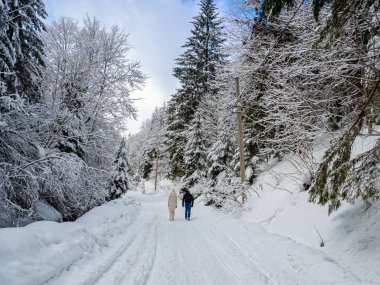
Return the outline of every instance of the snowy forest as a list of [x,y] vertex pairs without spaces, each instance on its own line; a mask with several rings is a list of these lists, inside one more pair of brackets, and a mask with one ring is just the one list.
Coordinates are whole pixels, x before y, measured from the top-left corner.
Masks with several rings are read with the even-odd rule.
[[126,0],[120,1],[98,0],[0,0],[0,284],[13,285],[137,285],[197,285],[201,284],[230,285],[380,285],[380,0]]
[[[202,196],[206,205],[228,209],[243,206],[254,180],[267,165],[292,155],[307,179],[301,182],[304,191],[308,191],[310,202],[327,205],[326,215],[339,208],[343,201],[352,203],[357,199],[363,199],[369,207],[380,197],[380,132],[380,77],[380,2],[376,0],[352,0],[314,1],[292,0],[257,1],[231,0],[229,12],[221,13],[212,0],[199,0],[199,14],[193,17],[191,35],[182,46],[183,52],[176,59],[173,75],[180,82],[180,87],[163,106],[156,108],[151,118],[144,123],[139,133],[125,137],[125,120],[137,116],[131,93],[144,87],[146,77],[139,63],[127,56],[131,46],[127,33],[117,26],[107,28],[98,20],[89,16],[80,22],[70,18],[62,18],[49,24],[45,24],[46,13],[43,0],[0,0],[0,226],[21,226],[54,215],[57,221],[73,221],[94,207],[119,197],[143,180],[168,178],[182,183],[181,190],[189,189],[196,197]],[[240,83],[239,101],[243,123],[245,181],[241,184],[238,142],[236,77]],[[376,137],[376,143],[359,155],[352,155],[352,146],[357,137]],[[319,159],[314,156],[316,149],[323,149],[324,155]]]
[[107,29],[97,19],[87,18],[81,23],[69,18],[63,18],[48,25],[43,22],[46,15],[43,0],[22,0],[18,1],[0,0],[0,7],[0,207],[0,226],[24,225],[33,221],[55,216],[56,220],[72,221],[92,208],[117,197],[132,186],[127,179],[127,164],[121,132],[125,129],[124,119],[135,116],[136,111],[129,94],[144,85],[145,76],[141,70],[139,62],[132,61],[128,56],[130,45],[127,34],[117,26]]
[[[337,209],[343,201],[353,203],[357,199],[363,199],[368,207],[379,198],[380,180],[380,150],[379,129],[375,127],[380,124],[379,60],[380,52],[380,26],[379,1],[295,1],[231,1],[230,13],[220,14],[212,0],[201,0],[199,14],[193,18],[191,35],[183,45],[183,53],[178,56],[173,73],[182,85],[166,104],[154,112],[151,119],[145,122],[140,133],[128,140],[131,174],[144,179],[154,178],[157,169],[159,176],[183,182],[181,190],[189,189],[197,196],[202,196],[206,205],[213,205],[219,208],[239,207],[244,202],[253,180],[271,163],[278,162],[289,156],[295,157],[294,161],[305,174],[305,179],[299,183],[309,194],[309,201],[328,206],[328,214]],[[239,103],[242,109],[245,180],[241,185],[239,175],[239,158],[237,120],[237,97],[235,78],[239,78],[240,84]],[[353,142],[360,137],[375,137],[376,143],[359,155],[352,153]],[[315,158],[315,150],[324,149],[324,158]]]

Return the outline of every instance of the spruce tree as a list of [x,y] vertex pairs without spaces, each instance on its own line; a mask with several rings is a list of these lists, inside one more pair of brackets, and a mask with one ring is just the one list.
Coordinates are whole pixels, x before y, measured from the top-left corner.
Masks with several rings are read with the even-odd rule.
[[142,178],[145,179],[149,179],[149,176],[153,169],[153,164],[155,157],[155,151],[151,149],[150,150],[144,149],[142,155],[142,161],[140,165],[139,173],[142,173]]
[[163,156],[164,149],[164,145],[166,126],[166,107],[165,105],[161,108],[156,108],[153,113],[151,119],[147,120],[144,124],[142,131],[145,134],[144,145],[142,148],[142,155],[141,160],[139,163],[139,171],[144,179],[148,179],[152,171],[155,170],[157,160],[160,160]]
[[198,16],[194,17],[193,28],[191,31],[191,35],[183,46],[186,50],[176,61],[176,66],[174,69],[174,76],[180,80],[181,87],[173,97],[169,103],[168,113],[169,115],[168,121],[167,144],[169,152],[171,173],[170,174],[172,178],[179,177],[184,174],[188,175],[192,173],[185,173],[183,167],[184,162],[184,149],[187,143],[186,133],[189,125],[192,120],[201,100],[208,93],[216,93],[216,89],[212,83],[215,78],[217,66],[222,64],[224,57],[221,52],[222,45],[224,41],[222,33],[222,29],[221,22],[218,18],[217,9],[213,0],[201,0],[200,5],[200,11]]
[[[312,6],[314,18],[318,21],[323,7],[329,4],[329,8],[331,11],[331,15],[324,30],[327,33],[335,32],[343,29],[349,19],[355,17],[359,14],[367,14],[371,10],[376,10],[380,8],[380,2],[375,0],[363,0],[359,1],[353,0],[317,0],[312,2]],[[269,1],[260,1],[259,6],[260,14],[264,19],[268,14],[272,17],[278,17],[283,9],[301,5],[307,3],[307,1],[291,0],[271,0]]]
[[1,39],[0,66],[0,76],[3,82],[3,90],[7,90],[8,95],[14,100],[20,97],[26,98],[33,103],[38,100],[42,94],[40,83],[42,75],[42,69],[45,65],[43,57],[44,56],[43,43],[40,36],[40,32],[45,31],[45,27],[41,19],[47,16],[44,5],[43,0],[3,0],[0,5]]
[[13,49],[12,44],[9,40],[7,33],[9,26],[10,22],[9,15],[9,8],[7,0],[0,0],[0,96],[3,97],[7,92],[7,80],[11,75],[12,68],[15,62],[14,50]]
[[169,177],[174,180],[176,177],[180,177],[184,175],[183,159],[184,141],[184,137],[183,133],[185,129],[184,122],[184,118],[181,118],[178,113],[177,102],[178,94],[175,94],[172,98],[168,105],[168,126],[166,132],[166,141],[165,141],[169,155]]
[[112,178],[109,192],[109,196],[110,200],[119,198],[121,195],[131,189],[132,185],[131,180],[129,174],[130,167],[128,159],[128,153],[126,140],[127,139],[123,138],[119,149],[114,162],[114,169],[112,174]]
[[234,149],[232,143],[229,138],[227,133],[224,131],[220,133],[218,139],[214,143],[208,152],[207,159],[209,167],[208,169],[208,173],[210,180],[210,186],[214,186],[217,181],[217,178],[220,173],[228,169],[228,164],[232,161]]
[[191,125],[189,128],[187,135],[187,142],[184,155],[186,175],[186,181],[189,187],[195,183],[201,178],[206,176],[206,148],[205,148],[203,135],[201,129],[201,117],[199,113],[196,113]]

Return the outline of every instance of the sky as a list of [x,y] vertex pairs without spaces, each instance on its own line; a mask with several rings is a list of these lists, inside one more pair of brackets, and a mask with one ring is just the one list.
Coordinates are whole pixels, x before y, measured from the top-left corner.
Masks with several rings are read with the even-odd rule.
[[[137,133],[142,122],[151,116],[153,110],[169,100],[171,96],[179,86],[177,79],[171,74],[177,57],[183,52],[182,46],[190,35],[192,18],[198,14],[198,1],[192,0],[45,0],[46,9],[48,14],[47,23],[56,20],[63,16],[83,20],[87,15],[99,19],[103,25],[110,27],[114,25],[120,26],[129,36],[129,43],[133,47],[129,52],[130,58],[141,62],[142,70],[148,77],[145,86],[142,91],[137,91],[132,94],[132,98],[139,98],[135,102],[138,112],[138,121],[131,119],[126,121],[128,133]],[[216,4],[221,9],[226,1],[222,0],[217,0]]]

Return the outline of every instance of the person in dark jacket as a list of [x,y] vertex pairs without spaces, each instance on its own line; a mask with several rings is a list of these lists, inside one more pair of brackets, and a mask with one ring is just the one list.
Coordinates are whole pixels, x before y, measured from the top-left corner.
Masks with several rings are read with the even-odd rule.
[[191,209],[193,206],[194,201],[194,197],[192,196],[188,190],[185,190],[185,193],[182,199],[182,207],[185,207],[185,219],[190,221]]

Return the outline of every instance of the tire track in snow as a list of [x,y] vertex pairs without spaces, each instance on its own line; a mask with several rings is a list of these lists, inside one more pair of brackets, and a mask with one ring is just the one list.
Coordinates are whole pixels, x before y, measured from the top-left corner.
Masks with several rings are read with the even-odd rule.
[[[156,284],[154,285],[163,284],[167,285],[172,284],[180,284],[182,283],[178,280],[179,272],[178,266],[180,257],[177,251],[172,248],[174,241],[173,235],[170,232],[171,227],[174,226],[172,223],[166,223],[161,221],[165,221],[165,217],[161,216],[160,219],[160,224],[158,228],[156,233],[157,237],[156,252],[156,257],[153,264],[151,273],[146,283],[147,284]],[[160,280],[166,280],[160,284]],[[173,274],[174,271],[178,274]]]
[[[218,230],[218,235],[224,240],[224,244],[228,246],[223,249],[229,248],[227,249],[234,254],[231,255],[239,255],[235,257],[239,262],[241,266],[246,265],[251,269],[252,269],[254,274],[259,274],[260,280],[256,280],[259,282],[263,282],[262,284],[278,285],[279,283],[274,277],[271,273],[264,269],[260,264],[257,259],[253,258],[249,255],[246,252],[242,247],[222,230]],[[251,282],[247,283],[251,285]],[[249,281],[249,276],[248,279]]]
[[72,279],[77,281],[73,284],[83,285],[92,285],[100,278],[102,274],[111,268],[114,263],[128,248],[138,236],[139,221],[145,219],[145,214],[141,209],[137,218],[137,222],[133,222],[126,230],[127,236],[123,233],[118,236],[112,242],[117,245],[114,250],[109,250],[102,254],[102,251],[110,247],[101,248],[100,251],[94,252],[96,249],[93,247],[91,252],[87,256],[76,261],[67,268],[61,271],[59,275],[49,280],[45,284],[72,284]]
[[189,221],[185,221],[179,226],[183,226],[174,232],[177,244],[175,248],[179,253],[181,261],[181,266],[180,271],[183,272],[179,284],[242,284],[240,283],[235,283],[236,276],[233,276],[225,265],[225,263],[216,256],[214,251],[210,250],[210,246],[195,228],[194,225],[195,221],[187,222]]
[[117,260],[115,260],[111,268],[102,275],[95,284],[100,285],[121,284],[126,285],[131,284],[135,285],[146,284],[153,266],[155,260],[157,245],[157,238],[158,220],[156,216],[152,217],[148,216],[149,219],[143,222],[139,233],[132,243]]
[[[313,284],[335,284],[330,282],[331,277],[324,278],[318,273],[331,272],[328,268],[332,263],[326,264],[323,255],[301,246],[286,238],[268,233],[261,227],[236,220],[229,217],[221,218],[220,213],[214,213],[208,208],[200,207],[196,209],[194,219],[190,222],[178,217],[174,222],[169,222],[167,215],[167,195],[159,194],[149,197],[137,195],[136,200],[140,200],[142,204],[141,213],[128,228],[115,238],[111,236],[109,244],[113,247],[98,247],[91,251],[91,255],[79,262],[66,274],[62,274],[62,278],[53,279],[51,284],[114,285],[118,284],[129,285],[166,285],[189,284],[201,285],[222,284],[235,285],[252,284],[256,285]],[[337,269],[337,280],[352,280],[351,276]],[[307,283],[311,278],[325,280],[325,283]],[[93,252],[97,248],[101,252]],[[90,259],[95,256],[95,261]]]
[[[215,225],[211,225],[208,223],[204,223],[201,229],[200,224],[195,224],[198,231],[208,245],[209,251],[213,253],[218,260],[222,261],[228,259],[228,262],[224,262],[225,266],[234,274],[237,284],[253,284],[257,285],[266,284],[276,285],[278,283],[268,276],[262,269],[257,262],[250,259],[241,248],[236,246],[233,241],[224,234],[222,230],[218,229]],[[204,233],[205,229],[213,238],[212,240],[207,240]]]
[[[187,250],[189,248],[182,242],[186,241],[186,234],[182,234],[187,229],[181,229],[180,231],[176,231],[172,233],[174,238],[174,248],[176,248],[177,252],[178,259],[177,261],[179,265],[178,272],[179,272],[178,279],[178,283],[176,284],[194,284],[192,283],[204,284],[203,280],[200,280],[200,282],[190,282],[194,280],[194,275],[198,273],[191,269],[192,265],[193,264],[189,264],[188,260],[189,260],[189,249],[186,253],[183,249],[184,249],[184,246]],[[192,241],[196,242],[195,240]]]

